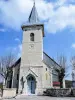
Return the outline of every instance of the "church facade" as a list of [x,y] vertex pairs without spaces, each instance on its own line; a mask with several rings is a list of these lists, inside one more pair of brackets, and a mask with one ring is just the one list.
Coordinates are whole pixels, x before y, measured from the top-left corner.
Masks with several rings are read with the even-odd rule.
[[43,94],[43,91],[47,89],[47,88],[51,88],[54,87],[53,81],[54,82],[58,82],[59,84],[59,81],[58,74],[55,69],[59,69],[60,71],[60,65],[59,65],[51,58],[44,52],[43,51],[43,37],[45,36],[44,33],[44,25],[38,22],[38,17],[35,5],[35,2],[31,12],[28,20],[28,24],[22,25],[23,34],[22,49],[22,54],[20,59],[12,66],[13,72],[11,86],[13,88],[17,88],[18,93],[23,93],[27,95],[36,94],[36,95]]

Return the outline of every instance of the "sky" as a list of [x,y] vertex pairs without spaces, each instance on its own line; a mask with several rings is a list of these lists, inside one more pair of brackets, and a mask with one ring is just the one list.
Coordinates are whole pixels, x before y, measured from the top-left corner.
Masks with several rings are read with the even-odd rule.
[[[44,24],[44,29],[45,37],[43,39],[44,48],[44,52],[45,52],[51,57],[56,60],[57,56],[64,55],[66,56],[69,68],[68,67],[68,72],[70,72],[70,74],[68,78],[66,79],[71,79],[71,70],[72,68],[70,62],[71,56],[74,56],[75,54],[75,0],[35,0],[36,3],[36,7],[40,21],[41,22]],[[34,0],[0,0],[0,57],[9,54],[9,52],[12,52],[17,58],[17,59],[21,56],[22,46],[22,37],[23,33],[21,27],[21,25],[27,22],[29,15],[33,6],[33,2]]]

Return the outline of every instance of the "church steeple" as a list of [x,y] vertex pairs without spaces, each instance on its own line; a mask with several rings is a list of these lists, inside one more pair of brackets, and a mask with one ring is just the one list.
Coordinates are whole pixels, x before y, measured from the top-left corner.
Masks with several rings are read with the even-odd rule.
[[28,20],[28,22],[33,24],[34,23],[40,22],[39,21],[39,20],[37,12],[35,5],[35,1],[34,0],[34,4],[30,14]]

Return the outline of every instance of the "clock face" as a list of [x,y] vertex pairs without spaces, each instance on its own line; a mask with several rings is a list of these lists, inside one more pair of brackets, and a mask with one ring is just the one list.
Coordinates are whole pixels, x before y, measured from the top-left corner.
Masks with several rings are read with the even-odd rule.
[[35,47],[33,46],[35,45],[31,44],[31,48]]
[[34,44],[30,44],[30,48],[34,48]]

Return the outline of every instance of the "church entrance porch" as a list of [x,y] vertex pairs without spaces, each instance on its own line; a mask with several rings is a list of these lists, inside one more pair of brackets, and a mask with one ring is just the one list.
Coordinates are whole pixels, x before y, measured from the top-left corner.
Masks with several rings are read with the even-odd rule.
[[35,94],[36,86],[36,78],[35,80],[34,76],[30,75],[28,75],[27,80],[27,93],[28,95],[33,94]]

